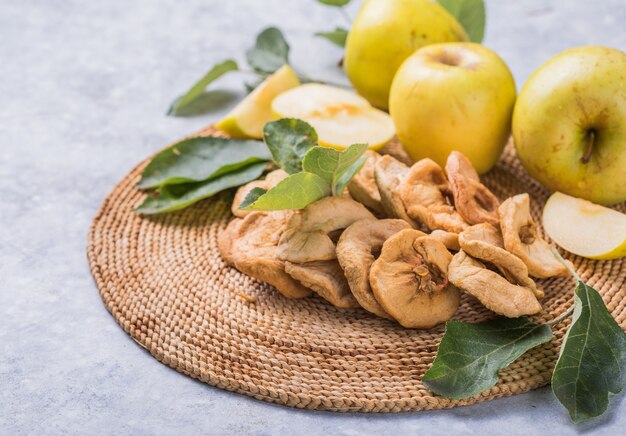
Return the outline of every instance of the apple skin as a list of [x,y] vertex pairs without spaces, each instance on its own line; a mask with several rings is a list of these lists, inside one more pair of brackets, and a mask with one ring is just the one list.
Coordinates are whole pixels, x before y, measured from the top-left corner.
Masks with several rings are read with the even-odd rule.
[[[551,191],[557,191],[597,203],[608,205],[626,201],[626,53],[619,50],[596,46],[587,46],[567,50],[552,58],[531,75],[521,91],[514,110],[513,121],[513,134],[518,156],[529,174]],[[592,143],[586,164],[582,161],[590,142]]]
[[495,165],[510,135],[512,113],[516,96],[515,82],[505,62],[494,52],[479,44],[473,43],[443,43],[424,47],[413,54],[401,65],[393,81],[390,94],[390,112],[399,138],[409,155],[415,160],[429,157],[443,167],[450,152],[454,150],[460,151],[469,159],[480,174],[485,173]]
[[434,43],[458,41],[467,41],[468,37],[461,25],[447,10],[433,0],[366,0],[355,19],[348,35],[345,48],[344,69],[355,90],[364,97],[373,105],[384,110],[388,109],[389,91],[395,72],[404,60],[420,47]]

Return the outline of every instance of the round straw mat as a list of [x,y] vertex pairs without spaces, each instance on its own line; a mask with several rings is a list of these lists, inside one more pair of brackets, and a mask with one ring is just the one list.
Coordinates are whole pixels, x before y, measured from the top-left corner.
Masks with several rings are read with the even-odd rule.
[[[497,386],[461,402],[435,396],[420,381],[435,356],[443,331],[443,326],[426,331],[405,329],[393,322],[376,317],[360,309],[344,310],[335,308],[317,296],[296,301],[284,298],[272,288],[225,265],[218,252],[217,237],[231,219],[229,208],[232,194],[223,194],[178,212],[152,217],[142,217],[131,211],[144,196],[135,186],[146,161],[130,172],[106,198],[94,220],[88,239],[88,254],[90,267],[106,307],[126,332],[159,361],[208,384],[263,400],[295,407],[338,411],[393,412],[446,408],[480,402],[527,391],[548,384],[569,320],[556,326],[553,342],[534,348],[503,371]],[[562,253],[572,261],[581,277],[599,291],[608,307],[622,328],[626,327],[626,260],[593,261]],[[549,193],[532,180],[522,168],[509,145],[498,165],[483,179],[500,199],[522,192],[531,193],[533,217],[540,223],[540,213]],[[572,304],[574,281],[568,277],[540,281],[546,292],[543,302],[545,313],[532,319],[542,322],[556,317]],[[472,322],[484,321],[494,315],[465,295],[455,318]],[[209,127],[199,134],[214,136],[217,132]],[[626,203],[616,208],[626,212]]]

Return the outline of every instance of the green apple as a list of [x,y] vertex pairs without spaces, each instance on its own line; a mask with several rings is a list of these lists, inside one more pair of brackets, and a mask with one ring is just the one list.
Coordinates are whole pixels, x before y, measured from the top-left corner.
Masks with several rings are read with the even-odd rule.
[[268,77],[260,84],[229,113],[220,121],[215,126],[233,138],[249,138],[262,139],[263,135],[263,126],[272,119],[271,114],[271,103],[275,97],[287,90],[300,85],[299,79],[295,72],[287,65],[285,65]]
[[440,5],[432,0],[366,0],[355,19],[347,38],[345,50],[344,63],[345,71],[354,88],[372,104],[382,109],[387,109],[390,86],[396,71],[403,61],[416,50],[425,45],[442,42],[467,41],[468,37],[458,21]]
[[587,46],[567,50],[552,58],[531,75],[521,91],[513,114],[513,134],[518,155],[526,170],[549,190],[557,191],[602,204],[613,204],[626,200],[626,53],[620,50],[596,46]]
[[472,163],[479,173],[485,173],[495,165],[510,135],[511,118],[516,96],[516,90],[514,80],[505,62],[494,52],[479,44],[473,43],[443,43],[423,47],[408,58],[398,70],[392,84],[390,95],[390,112],[399,139],[410,156],[415,160],[429,157],[443,167],[451,151],[456,150],[462,152]]
[[615,259],[626,255],[626,214],[590,202],[585,200],[569,196],[556,191],[548,200],[543,211],[543,226],[547,234],[560,246],[571,253],[592,259]]

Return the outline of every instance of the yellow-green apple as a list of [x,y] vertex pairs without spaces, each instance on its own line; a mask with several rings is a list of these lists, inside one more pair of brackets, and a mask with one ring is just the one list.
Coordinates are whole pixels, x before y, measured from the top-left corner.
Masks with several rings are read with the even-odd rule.
[[408,58],[397,71],[391,87],[389,108],[399,138],[409,155],[415,160],[430,158],[444,166],[450,151],[457,150],[466,155],[480,174],[485,173],[495,165],[510,135],[512,111],[515,103],[516,91],[514,80],[505,62],[493,51],[477,43],[443,43],[423,47]]
[[531,75],[521,91],[513,114],[513,134],[518,156],[528,172],[548,189],[561,192],[602,204],[613,204],[626,200],[626,53],[620,50],[596,46],[587,46],[567,50],[552,58]]
[[428,44],[468,40],[467,34],[455,18],[434,0],[366,0],[355,19],[347,38],[345,50],[344,65],[345,71],[354,88],[372,104],[382,109],[387,109],[390,86],[395,73],[402,62],[417,49]]

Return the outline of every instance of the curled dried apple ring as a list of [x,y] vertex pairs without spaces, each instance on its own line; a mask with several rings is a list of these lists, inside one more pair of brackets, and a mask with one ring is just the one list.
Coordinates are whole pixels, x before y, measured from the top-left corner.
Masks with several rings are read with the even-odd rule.
[[476,298],[486,307],[494,312],[507,317],[514,318],[526,315],[531,315],[540,312],[542,308],[531,288],[512,283],[498,273],[487,268],[486,265],[461,250],[452,259],[449,265],[448,276],[451,283]]
[[375,216],[361,204],[351,199],[343,197],[326,197],[311,204],[294,214],[288,223],[287,229],[282,236],[279,243],[278,254],[281,259],[294,263],[302,263],[315,261],[336,259],[335,243],[339,236],[338,232],[342,231],[356,221],[363,219],[375,220]]
[[384,219],[382,220],[363,220],[355,222],[343,232],[337,244],[337,257],[347,279],[353,295],[362,307],[375,315],[386,318],[390,317],[378,302],[373,293],[369,281],[369,275],[371,266],[380,253],[384,242],[393,235],[402,230],[410,228],[409,224],[402,220],[396,219]]
[[225,231],[220,233],[218,245],[223,258],[241,272],[273,286],[283,295],[288,298],[302,298],[310,295],[311,291],[288,275],[285,271],[285,263],[277,257],[277,247],[280,236],[285,231],[285,226],[293,212],[289,211],[262,212],[256,211],[249,214],[244,219],[236,219],[231,222]]
[[482,261],[488,262],[496,267],[505,278],[511,283],[527,287],[531,289],[537,298],[544,298],[544,293],[529,276],[528,269],[522,260],[513,254],[505,250],[501,233],[499,229],[487,223],[483,223],[469,227],[459,234],[459,244],[462,250],[471,256]]
[[408,216],[407,212],[401,197],[400,188],[403,180],[407,175],[409,171],[409,167],[392,156],[384,155],[375,163],[375,180],[380,193],[382,205],[388,217],[402,219],[409,223],[412,227],[420,227],[418,223]]
[[421,223],[430,230],[440,229],[455,233],[459,233],[468,225],[452,205],[452,196],[449,184],[442,168],[431,159],[426,158],[419,161],[412,166],[402,181],[400,188],[401,197],[408,216]]
[[362,168],[355,175],[352,180],[348,185],[348,190],[352,198],[366,206],[380,216],[384,215],[385,211],[382,205],[380,193],[376,184],[374,170],[376,162],[380,159],[380,155],[372,150],[368,150],[364,153],[367,158]]
[[438,240],[444,244],[448,250],[453,251],[460,251],[459,239],[459,235],[456,233],[438,229],[433,231],[428,235]]
[[525,193],[510,198],[503,202],[498,210],[500,217],[504,246],[507,250],[520,258],[526,265],[530,274],[535,277],[542,278],[568,274],[568,270],[555,256],[551,250],[549,245],[539,234],[535,223],[530,214],[530,196]]
[[449,179],[454,199],[454,204],[456,209],[465,220],[470,224],[478,224],[484,222],[497,225],[499,221],[497,210],[499,203],[495,195],[485,186],[480,181],[479,176],[469,160],[461,153],[457,151],[453,151],[448,157],[445,169]]
[[336,307],[343,308],[353,308],[360,307],[358,303],[352,294],[350,288],[341,268],[336,260],[318,261],[297,264],[289,262],[285,262],[285,269],[286,273],[306,287],[310,289]]
[[443,244],[417,230],[407,229],[399,232],[388,239],[383,245],[380,256],[372,265],[370,272],[370,283],[376,299],[385,310],[404,327],[427,329],[446,321],[452,317],[459,305],[460,298],[458,289],[450,285],[447,278],[448,268],[452,256]]

